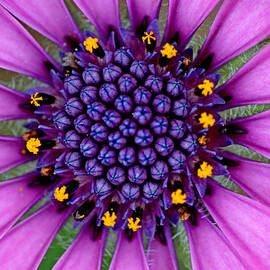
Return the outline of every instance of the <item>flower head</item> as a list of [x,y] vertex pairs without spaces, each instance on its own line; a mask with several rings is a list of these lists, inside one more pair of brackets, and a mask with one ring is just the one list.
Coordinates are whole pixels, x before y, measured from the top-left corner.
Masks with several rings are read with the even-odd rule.
[[[33,160],[37,160],[36,169],[32,172],[0,184],[0,255],[2,269],[36,269],[52,240],[65,221],[72,215],[75,227],[81,227],[80,233],[53,269],[72,269],[78,267],[78,257],[81,269],[101,269],[104,249],[109,231],[118,231],[118,238],[109,270],[128,269],[178,269],[171,232],[171,223],[183,222],[189,239],[193,269],[254,269],[269,269],[268,253],[270,212],[269,207],[269,164],[252,161],[226,151],[228,145],[241,144],[269,157],[269,111],[246,118],[227,121],[220,112],[237,106],[269,102],[269,61],[270,50],[268,46],[256,55],[227,82],[218,86],[220,75],[215,71],[231,59],[260,42],[270,34],[270,24],[268,19],[270,4],[243,0],[222,2],[207,39],[197,55],[187,45],[195,31],[220,1],[169,1],[168,20],[162,42],[157,22],[161,1],[126,1],[130,14],[132,31],[121,28],[117,0],[99,1],[73,0],[95,26],[99,36],[87,30],[82,34],[65,7],[64,1],[1,1],[1,18],[0,67],[28,75],[50,85],[28,90],[25,94],[0,86],[0,120],[31,119],[25,126],[28,130],[22,137],[0,136],[1,151],[0,172]],[[20,24],[16,17],[61,47],[61,66],[43,50]],[[217,175],[226,176],[242,188],[250,197],[239,195],[220,186],[213,178]],[[50,202],[19,224],[15,225],[25,212],[46,195]],[[143,230],[149,239],[147,259],[143,247]],[[259,22],[259,27],[253,27],[254,22]],[[215,227],[208,215],[217,223]],[[239,17],[243,20],[239,28]],[[251,242],[256,248],[249,248]]]

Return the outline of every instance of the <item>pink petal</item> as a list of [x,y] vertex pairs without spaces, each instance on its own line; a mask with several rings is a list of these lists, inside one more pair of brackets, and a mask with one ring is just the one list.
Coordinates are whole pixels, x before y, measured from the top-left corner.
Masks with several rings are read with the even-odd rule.
[[67,218],[68,218],[69,212],[65,211],[58,212],[57,207],[49,203],[47,205],[17,225],[4,236],[0,241],[0,247],[1,245],[0,253],[1,269],[27,269],[32,270],[37,269],[47,250],[55,236]]
[[1,215],[0,224],[0,239],[33,205],[41,199],[45,191],[45,187],[34,187],[36,188],[29,187],[29,183],[36,179],[39,174],[37,172],[33,172],[25,175],[14,178],[14,179],[3,182],[0,183],[0,217]]
[[65,37],[68,36],[81,41],[82,36],[78,28],[74,22],[70,14],[65,5],[63,0],[48,0],[44,1],[28,0],[27,1],[21,0],[12,1],[6,0],[0,0],[0,3],[19,19],[24,22],[37,31],[50,39],[63,48],[66,49],[68,48]]
[[247,269],[242,263],[240,258],[229,242],[215,225],[213,225],[209,219],[204,217],[198,212],[197,219],[197,225],[195,226],[188,221],[184,224],[186,229],[189,241],[190,247],[192,266],[192,270],[207,270],[211,269],[226,270],[234,270]]
[[141,26],[143,21],[146,16],[148,19],[147,23],[149,24],[154,19],[158,18],[159,13],[162,0],[135,0],[137,1],[131,0],[126,0],[127,5],[129,10],[130,19],[133,30],[134,31],[135,31]]
[[245,158],[238,156],[232,154],[228,152],[222,153],[225,157],[237,162],[239,164],[236,166],[232,166],[228,167],[230,174],[230,179],[234,182],[243,190],[249,195],[253,198],[265,204],[270,205],[270,187],[269,183],[270,169],[270,164],[249,160]]
[[118,239],[113,257],[109,270],[149,270],[146,259],[143,247],[142,235],[142,231],[138,231],[132,235],[134,236],[130,242],[127,238],[126,231],[120,230],[118,235]]
[[166,245],[161,242],[157,236],[152,240],[150,239],[148,244],[147,259],[150,266],[150,270],[178,270],[178,263],[176,257],[174,245],[172,238],[172,235],[170,225],[167,223],[164,227],[164,231],[166,239],[167,244]]
[[102,0],[104,1],[96,0],[91,0],[91,2],[87,0],[74,0],[75,3],[82,11],[88,18],[95,27],[98,32],[103,39],[107,39],[110,32],[110,28],[114,29],[117,32],[121,24],[119,10],[119,5],[118,0]]
[[102,232],[96,240],[93,240],[92,236],[93,234],[93,227],[87,223],[82,229],[72,244],[65,252],[55,265],[52,270],[72,270],[76,269],[83,270],[90,270],[88,269],[100,270],[102,265],[103,255],[107,237],[107,231],[103,230]]
[[231,136],[235,143],[245,146],[270,159],[270,142],[269,138],[270,122],[270,109],[261,113],[252,116],[231,121],[232,124],[237,124],[237,127],[243,128],[248,134],[235,135]]
[[173,38],[177,32],[178,32],[181,45],[184,46],[186,45],[194,33],[207,17],[210,14],[220,1],[221,0],[213,0],[209,1],[201,0],[169,0],[169,4],[168,19],[166,28],[164,36],[164,40],[169,40]]
[[25,103],[29,100],[29,96],[23,93],[0,85],[0,121],[4,120],[19,119],[32,118],[35,116],[34,115],[31,111],[20,108],[20,105]]
[[221,107],[224,109],[251,104],[263,104],[270,103],[270,78],[269,74],[270,70],[270,46],[266,46],[265,48],[260,51],[239,70],[232,78],[219,88],[216,90],[223,96],[229,96],[233,98],[225,104],[227,105]]
[[10,169],[20,165],[29,161],[33,160],[37,156],[27,155],[29,154],[24,155],[20,153],[25,147],[25,143],[22,139],[21,137],[5,136],[0,136],[0,150],[1,148],[0,155],[0,173],[2,173]]
[[251,269],[270,270],[270,250],[269,246],[270,240],[270,208],[256,201],[241,195],[235,193],[222,187],[213,181],[209,183],[211,195],[206,195],[202,200],[210,213],[226,237],[230,242],[249,267],[246,269]]
[[216,17],[201,51],[200,58],[200,62],[213,53],[213,60],[210,67],[212,70],[216,69],[230,60],[244,52],[266,38],[270,33],[270,24],[269,15],[270,3],[269,1],[231,0],[225,0],[223,3]]
[[39,45],[33,38],[12,15],[7,12],[4,8],[0,6],[0,10],[1,14],[0,19],[0,26],[1,24],[0,33],[1,38],[0,47],[0,67],[6,69],[21,73],[32,77],[42,81],[46,83],[51,83],[50,75],[44,63],[48,62],[52,63],[56,68],[58,65]]

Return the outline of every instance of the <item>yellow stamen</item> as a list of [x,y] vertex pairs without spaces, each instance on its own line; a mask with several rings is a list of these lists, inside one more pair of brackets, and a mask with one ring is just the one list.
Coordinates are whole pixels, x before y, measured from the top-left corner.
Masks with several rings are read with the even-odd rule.
[[142,41],[144,42],[147,41],[147,44],[151,45],[151,39],[154,40],[156,40],[155,36],[154,38],[154,33],[151,31],[150,33],[144,32],[145,36],[142,37]]
[[211,95],[213,93],[214,83],[208,80],[204,80],[202,84],[198,85],[199,90],[200,89],[203,89],[202,93],[204,96]]
[[109,211],[107,211],[102,218],[103,221],[105,226],[111,227],[115,227],[114,226],[116,222],[115,219],[116,221],[117,217],[115,213],[116,212],[112,212],[112,213],[111,215]]
[[198,137],[198,142],[202,145],[206,145],[207,143],[207,137],[204,135],[202,135],[199,139]]
[[135,223],[133,218],[129,218],[128,221],[129,221],[128,226],[128,228],[133,230],[133,232],[135,232],[140,228],[143,226],[139,225],[140,221],[141,221],[140,218],[136,217],[136,219]]
[[55,199],[61,202],[62,202],[67,199],[69,198],[69,194],[67,193],[66,192],[67,187],[65,186],[60,187],[62,188],[57,187],[55,190],[54,195]]
[[191,215],[189,213],[185,212],[182,214],[181,213],[181,217],[180,215],[182,221],[184,221],[188,220],[188,219]]
[[83,214],[75,218],[78,220],[78,219],[82,219],[86,216]]
[[204,161],[203,162],[200,166],[200,167],[197,171],[197,175],[201,178],[206,178],[210,176],[212,176],[213,167],[208,163]]
[[34,95],[31,95],[31,104],[34,104],[34,106],[38,107],[41,105],[37,102],[39,101],[42,101],[43,99],[43,97],[42,96],[38,97],[38,93],[39,94],[37,91]]
[[191,59],[187,58],[184,58],[182,61],[182,62],[185,66],[189,66],[191,63],[192,62]]
[[171,194],[172,202],[174,204],[184,204],[186,201],[187,196],[185,195],[187,194],[183,193],[181,189],[177,189],[176,191]]
[[99,42],[98,38],[96,38],[88,37],[84,42],[85,49],[91,53],[93,53],[94,48],[95,49],[98,49],[99,47],[98,42]]
[[48,176],[53,174],[53,168],[51,167],[43,167],[41,170],[41,174],[45,176]]
[[32,153],[35,154],[37,154],[39,152],[39,148],[37,148],[41,146],[41,143],[39,139],[37,138],[31,138],[31,139],[27,141],[26,146],[27,150]]
[[216,121],[212,114],[207,114],[205,111],[203,114],[202,112],[199,119],[199,123],[203,125],[203,129],[204,128],[212,127],[215,123]]
[[160,51],[163,57],[165,57],[165,56],[170,59],[170,58],[175,57],[178,51],[176,50],[174,46],[168,43],[167,43],[163,46],[163,50]]

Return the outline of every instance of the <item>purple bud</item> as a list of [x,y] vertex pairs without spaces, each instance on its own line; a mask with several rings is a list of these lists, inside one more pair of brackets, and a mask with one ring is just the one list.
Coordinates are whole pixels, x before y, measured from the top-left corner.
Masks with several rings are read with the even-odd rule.
[[151,200],[156,199],[162,194],[162,188],[159,184],[151,182],[146,182],[143,186],[143,193],[146,198]]
[[65,145],[69,148],[79,148],[81,141],[81,137],[77,134],[75,130],[71,130],[69,131],[65,134],[64,141]]
[[156,116],[150,124],[150,126],[154,132],[154,133],[159,135],[164,134],[167,132],[168,128],[168,121],[165,117],[161,116]]
[[91,64],[89,64],[89,65],[85,70],[83,73],[82,77],[86,84],[99,84],[101,80],[100,72],[100,68],[98,66]]
[[127,183],[122,186],[122,190],[121,191],[125,198],[127,198],[129,200],[134,200],[138,198],[140,194],[140,187],[131,183]]
[[81,114],[83,115],[79,115],[76,119],[75,117],[74,124],[74,126],[77,131],[78,132],[84,134],[85,134],[89,133],[91,125],[91,121],[90,120],[86,114]]
[[186,157],[180,150],[175,150],[170,156],[168,160],[168,162],[174,172],[182,172],[185,165]]
[[118,81],[118,84],[120,91],[124,93],[128,93],[134,90],[137,86],[137,80],[135,78],[128,74],[124,74],[123,77],[122,75]]
[[106,179],[102,178],[97,178],[99,179],[95,179],[95,194],[100,197],[108,195],[112,191],[112,187],[108,181]]
[[122,49],[117,50],[114,54],[114,62],[124,67],[128,67],[131,61],[132,60],[130,55],[129,54],[126,49],[120,48]]
[[82,157],[80,153],[78,152],[70,152],[66,154],[65,159],[65,164],[68,168],[72,169],[76,170],[74,169],[79,169],[81,168],[83,164],[82,161]]
[[135,119],[142,125],[144,125],[148,123],[152,117],[152,112],[150,108],[146,106],[137,106],[132,114]]
[[102,148],[98,156],[98,160],[100,160],[101,164],[106,165],[104,166],[109,166],[114,164],[116,161],[116,155],[115,151],[111,149],[107,146],[106,146]]
[[96,121],[102,120],[101,119],[103,115],[106,110],[106,106],[100,102],[95,102],[87,106],[87,113],[91,119],[92,119]]
[[152,94],[147,89],[143,87],[139,87],[139,88],[135,90],[133,94],[134,100],[136,104],[148,104],[151,98]]
[[168,137],[161,137],[163,138],[158,138],[155,143],[155,148],[158,153],[162,156],[166,156],[170,154],[174,149],[174,144],[172,140]]
[[96,101],[97,97],[97,91],[98,91],[96,87],[92,86],[85,86],[87,87],[83,87],[80,93],[80,97],[84,104],[85,103],[87,105],[91,104],[92,102]]
[[169,134],[173,137],[177,139],[179,139],[183,137],[186,131],[186,127],[183,121],[174,119],[174,120],[171,121],[170,124]]
[[125,172],[122,168],[118,167],[113,167],[108,170],[107,175],[108,180],[114,185],[119,185],[126,181],[126,176]]
[[115,128],[120,124],[121,120],[121,116],[117,111],[111,110],[107,110],[109,111],[106,111],[103,117],[102,118],[102,119],[106,125],[110,128]]
[[70,116],[75,117],[83,112],[84,108],[82,103],[81,103],[79,98],[75,97],[71,98],[65,103],[65,110]]
[[182,94],[183,94],[184,90],[184,84],[181,80],[174,78],[170,79],[167,83],[167,89],[166,89],[168,94],[174,97],[176,97]]
[[126,147],[120,151],[118,156],[118,160],[122,165],[127,167],[128,166],[132,165],[136,160],[136,154],[133,148],[131,147]]
[[110,64],[104,68],[103,71],[103,78],[105,82],[113,82],[117,80],[121,75],[122,71],[121,68],[115,65],[111,64]]
[[92,176],[99,176],[103,174],[103,166],[95,159],[89,159],[91,160],[87,160],[85,165],[85,169],[87,173],[88,174]]
[[116,88],[114,84],[103,84],[100,89],[99,92],[100,98],[105,102],[112,102],[116,98],[118,94],[118,90]]
[[80,145],[80,150],[83,156],[88,157],[92,157],[96,156],[98,150],[98,146],[89,138],[85,138],[85,140],[84,138]]
[[52,114],[52,121],[55,127],[60,130],[63,131],[70,127],[72,124],[72,122],[68,115],[64,111],[60,110]]
[[134,139],[135,143],[140,146],[146,146],[150,145],[153,141],[153,136],[149,130],[147,129],[139,129]]
[[170,98],[164,95],[159,95],[155,97],[152,104],[155,110],[159,113],[164,114],[169,112],[171,107],[171,102]]
[[167,164],[163,161],[158,161],[153,165],[151,166],[151,170],[150,168],[152,178],[156,180],[165,180],[168,176],[169,170]]
[[126,142],[127,142],[125,138],[123,137],[119,131],[115,131],[117,132],[111,133],[108,137],[109,142],[109,146],[110,146],[114,148],[119,150],[120,149],[125,146]]
[[98,142],[101,142],[106,140],[108,136],[108,129],[103,125],[99,123],[92,125],[91,127],[90,136],[95,140]]
[[197,136],[193,134],[189,134],[186,136],[187,137],[183,139],[180,144],[182,148],[188,151],[188,152],[192,152],[196,150],[198,147],[198,145]]
[[81,79],[77,76],[72,75],[66,78],[65,77],[64,84],[64,88],[70,95],[74,95],[80,92],[81,88],[83,87],[83,83]]
[[155,75],[150,75],[146,80],[144,85],[150,90],[154,92],[154,93],[158,93],[162,91],[163,86],[163,82],[161,78]]
[[129,168],[128,173],[128,177],[130,181],[136,183],[136,184],[140,184],[144,182],[147,178],[147,172],[145,168],[139,167],[141,166],[136,165],[136,166]]
[[125,119],[119,127],[119,128],[123,135],[129,137],[127,136],[132,136],[136,133],[137,127],[136,123],[133,120],[129,119]]
[[186,101],[188,100],[182,99],[175,101],[173,107],[173,113],[178,116],[183,117],[187,117],[189,113],[190,109],[190,104]]
[[134,61],[131,66],[130,69],[130,73],[137,77],[137,78],[141,80],[149,74],[149,72],[148,65],[143,61]]
[[124,95],[120,95],[115,101],[114,104],[117,109],[121,112],[123,113],[127,113],[132,111],[133,104],[131,98],[128,96]]
[[157,156],[155,152],[152,148],[143,148],[145,149],[140,149],[138,155],[138,161],[139,161],[141,165],[146,166],[152,165],[156,160]]

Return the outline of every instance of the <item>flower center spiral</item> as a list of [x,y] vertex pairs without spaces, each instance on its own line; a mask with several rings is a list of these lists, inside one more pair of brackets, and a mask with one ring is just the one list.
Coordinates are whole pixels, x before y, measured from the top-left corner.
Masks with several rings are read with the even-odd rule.
[[77,210],[73,214],[76,222],[80,222],[95,212],[97,226],[104,225],[110,227],[127,229],[134,233],[143,226],[145,220],[155,212],[154,224],[162,226],[168,210],[175,211],[182,220],[190,219],[196,225],[196,212],[194,206],[199,196],[203,196],[207,189],[207,178],[216,173],[216,160],[214,138],[225,134],[223,124],[219,117],[209,109],[223,100],[214,92],[219,76],[215,74],[207,76],[203,67],[193,67],[192,48],[180,51],[175,43],[165,43],[156,48],[158,40],[153,30],[144,33],[140,38],[136,37],[138,44],[142,44],[142,48],[130,48],[124,44],[120,45],[114,39],[113,46],[105,46],[96,36],[88,36],[83,44],[77,45],[73,52],[65,53],[63,57],[63,73],[52,72],[58,82],[62,96],[36,92],[31,94],[30,103],[38,111],[43,109],[43,105],[52,105],[50,112],[43,119],[37,128],[24,135],[27,147],[21,153],[38,155],[53,148],[59,153],[54,161],[39,169],[45,183],[58,182],[52,193],[52,199],[62,204],[76,206]]

